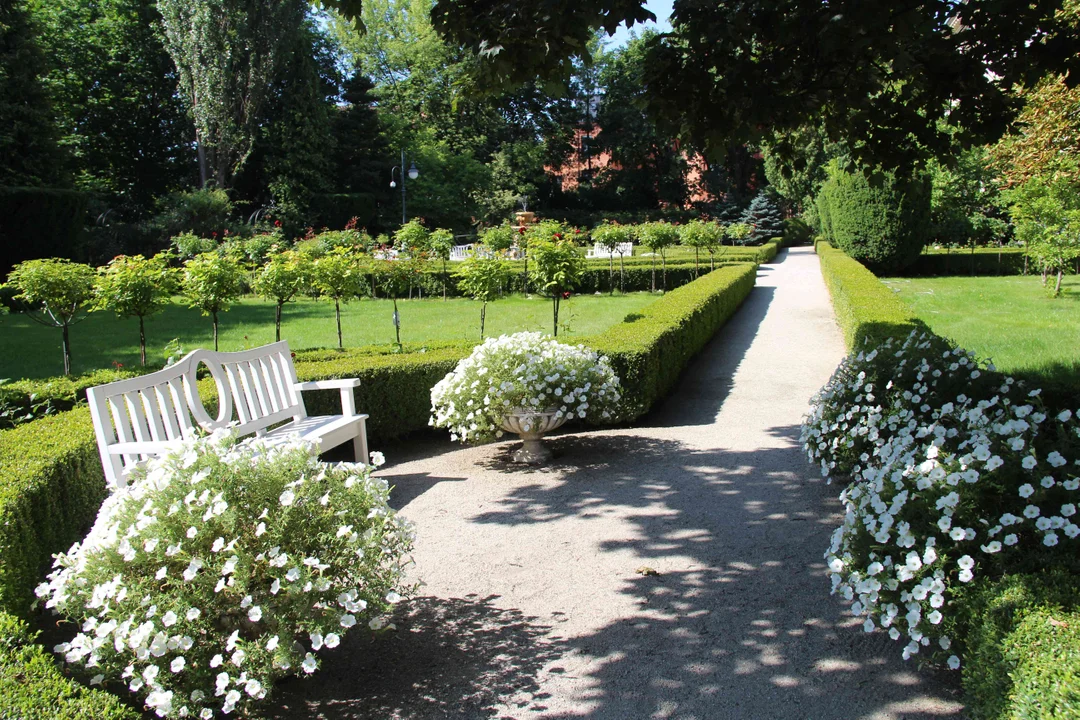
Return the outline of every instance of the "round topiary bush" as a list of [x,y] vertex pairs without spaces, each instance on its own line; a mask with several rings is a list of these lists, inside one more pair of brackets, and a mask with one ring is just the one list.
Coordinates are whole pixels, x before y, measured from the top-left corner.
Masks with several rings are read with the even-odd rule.
[[923,173],[912,177],[899,177],[893,173],[879,173],[870,179],[862,172],[847,172],[834,163],[830,166],[829,177],[821,191],[824,202],[819,207],[826,236],[846,253],[878,274],[895,274],[915,262],[931,235],[930,207],[931,189],[929,179]]
[[56,570],[36,591],[47,605],[73,621],[82,630],[70,641],[55,647],[67,662],[85,667],[95,683],[124,684],[159,716],[211,718],[220,713],[250,715],[280,677],[316,671],[319,651],[337,646],[348,629],[363,622],[378,630],[385,622],[383,615],[396,600],[412,539],[412,528],[387,505],[388,487],[365,465],[321,463],[315,446],[298,440],[273,447],[259,440],[239,443],[225,431],[191,441],[134,473],[130,484],[107,498],[87,538],[56,558]]

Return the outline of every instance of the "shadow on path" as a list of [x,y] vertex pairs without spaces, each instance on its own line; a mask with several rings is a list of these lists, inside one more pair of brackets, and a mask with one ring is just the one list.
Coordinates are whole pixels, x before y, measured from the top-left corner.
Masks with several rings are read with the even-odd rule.
[[498,596],[482,598],[473,595],[462,598],[419,597],[400,605],[394,619],[397,630],[374,634],[356,629],[334,650],[323,653],[321,670],[310,678],[285,680],[277,686],[273,706],[265,717],[283,720],[297,718],[376,720],[404,718],[491,718],[499,716],[497,706],[519,696],[535,703],[542,701],[536,678],[538,670],[560,654],[560,643],[545,636],[549,628],[516,610],[497,608]]

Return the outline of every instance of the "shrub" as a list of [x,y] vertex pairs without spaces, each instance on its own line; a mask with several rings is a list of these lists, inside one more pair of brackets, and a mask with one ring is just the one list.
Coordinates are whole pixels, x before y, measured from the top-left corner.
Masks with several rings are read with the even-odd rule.
[[213,252],[218,249],[218,244],[216,240],[202,237],[190,232],[185,232],[175,235],[170,239],[170,243],[173,249],[180,259],[185,260],[193,258],[198,255]]
[[904,337],[914,329],[925,329],[923,323],[915,317],[909,308],[867,268],[841,251],[834,248],[827,242],[822,241],[815,243],[820,259],[822,274],[831,296],[835,313],[849,349],[868,347],[889,337]]
[[760,244],[772,238],[782,236],[784,229],[783,219],[779,209],[764,193],[759,193],[752,201],[740,218],[740,222],[751,226],[753,230],[748,242],[752,244]]
[[872,182],[861,172],[845,172],[834,163],[830,166],[829,177],[821,191],[828,209],[823,218],[827,215],[828,239],[852,257],[876,272],[897,273],[914,262],[929,238],[930,184],[925,174],[910,178],[898,177],[891,173],[882,173]]
[[67,190],[32,187],[0,187],[0,278],[4,278],[12,267],[22,261],[44,257],[58,257],[68,259],[79,259],[79,242],[85,220],[88,197],[85,193]]
[[573,242],[556,234],[557,239],[548,240],[536,239],[531,241],[530,253],[533,257],[534,263],[530,276],[536,287],[552,298],[553,309],[553,335],[557,337],[559,324],[558,320],[561,300],[566,297],[580,285],[584,267],[584,259]]
[[487,303],[496,299],[502,291],[510,277],[510,270],[504,258],[489,251],[481,245],[477,247],[474,253],[461,264],[457,273],[459,287],[466,295],[481,302],[480,327],[480,340],[484,339]]
[[[927,647],[948,653],[952,640],[942,623],[957,610],[945,595],[980,575],[994,577],[1008,571],[1053,567],[1074,558],[1080,529],[1075,523],[1080,484],[1070,465],[1080,454],[1080,427],[1069,410],[1049,418],[1038,392],[977,364],[970,354],[929,333],[912,333],[904,342],[889,341],[848,358],[814,401],[801,436],[811,461],[820,463],[823,475],[850,471],[852,484],[840,494],[847,513],[826,554],[834,592],[843,594],[856,616],[865,616],[864,629],[887,628],[893,640],[905,638],[904,659]],[[959,657],[951,655],[949,667],[959,667]]]
[[806,244],[810,241],[812,233],[810,226],[806,221],[800,218],[788,218],[783,221],[783,245],[786,247]]
[[316,445],[299,441],[273,447],[258,440],[238,445],[227,430],[192,441],[134,473],[131,483],[107,498],[89,535],[67,553],[57,555],[55,572],[36,591],[46,604],[77,623],[83,630],[55,649],[68,661],[98,673],[93,680],[124,683],[162,717],[211,717],[218,711],[247,713],[272,690],[274,681],[288,673],[313,673],[318,665],[315,652],[339,645],[341,635],[366,618],[374,630],[386,622],[379,617],[397,598],[406,554],[412,546],[411,529],[387,506],[388,485],[370,476],[370,466],[319,463]]
[[90,689],[62,675],[55,662],[36,641],[38,635],[23,621],[0,611],[0,718],[46,718],[53,720],[139,720],[141,715],[123,704],[118,698],[101,690]]
[[962,638],[963,663],[962,680],[971,717],[981,720],[996,720],[1008,718],[1051,718],[1063,720],[1080,715],[1080,611],[1080,577],[1056,568],[1036,574],[1013,574],[988,582],[974,583],[958,597],[957,635]]
[[202,315],[212,316],[214,349],[218,351],[218,313],[225,311],[239,298],[243,288],[243,270],[235,259],[213,252],[201,253],[184,263],[182,291],[190,307],[199,309]]
[[519,409],[541,411],[556,410],[556,417],[611,419],[620,397],[619,379],[612,371],[608,359],[585,347],[565,345],[538,333],[525,332],[489,339],[478,346],[431,390],[431,426],[450,429],[453,440],[481,442],[502,436],[501,419],[506,412]]
[[162,200],[153,224],[158,227],[163,238],[172,238],[183,233],[193,234],[197,237],[223,239],[226,235],[241,236],[247,234],[249,227],[234,220],[234,207],[226,191],[218,189],[199,189],[191,191],[173,193]]
[[118,317],[137,317],[139,322],[140,356],[142,365],[146,366],[146,348],[144,322],[145,318],[161,310],[169,301],[171,295],[176,289],[176,273],[168,267],[169,256],[163,253],[147,260],[142,255],[116,257],[105,267],[99,269],[95,293],[95,308],[114,311]]

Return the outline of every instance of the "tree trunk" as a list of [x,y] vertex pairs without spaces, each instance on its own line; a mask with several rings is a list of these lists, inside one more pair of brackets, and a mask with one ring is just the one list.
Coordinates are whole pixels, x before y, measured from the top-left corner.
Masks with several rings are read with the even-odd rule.
[[609,294],[613,294],[614,290],[613,271],[613,257],[614,251],[612,250],[609,254]]
[[625,284],[624,263],[623,256],[624,255],[620,254],[620,292],[625,293]]
[[144,317],[140,315],[139,320],[140,348],[141,365],[146,366],[146,343],[144,325]]
[[714,271],[715,269],[715,257],[714,253],[710,250],[710,271]]
[[340,313],[340,303],[339,299],[335,299],[335,308],[338,343],[339,349],[343,349],[342,335]]
[[206,154],[205,146],[201,139],[200,133],[196,129],[196,137],[197,155],[201,188],[205,189],[209,181],[209,175],[208,162]]
[[213,333],[214,349],[216,353],[218,350],[218,316],[216,311],[212,312]]
[[443,278],[443,300],[446,301],[447,299],[447,281],[448,279],[446,267],[446,261],[444,258],[442,262]]
[[557,292],[553,297],[553,310],[554,332],[553,336],[557,338],[558,334],[558,324],[559,306],[559,302],[560,298]]
[[666,282],[666,255],[665,251],[661,248],[661,253],[663,284],[663,290],[666,292],[667,287]]
[[62,347],[63,355],[64,375],[67,376],[71,374],[71,361],[69,335],[69,326],[65,323],[62,327]]
[[655,284],[655,273],[656,255],[654,251],[652,259],[651,274],[651,291],[655,292],[656,289]]
[[1055,287],[1054,293],[1054,297],[1058,297],[1060,294],[1063,275],[1063,270],[1060,266],[1058,269]]
[[695,279],[699,278],[699,248],[695,247]]
[[282,307],[283,303],[278,302],[276,306],[275,319],[276,338],[276,342],[280,342],[281,338],[280,326],[281,326]]
[[396,341],[399,348],[401,347],[400,334],[400,316],[398,312],[397,298],[395,297],[393,300],[394,309]]
[[528,296],[528,263],[527,252],[523,252],[524,264],[524,293],[527,298]]
[[970,262],[969,275],[974,277],[975,273],[975,246],[974,239],[972,239],[970,250]]
[[482,342],[484,338],[485,327],[486,313],[486,301],[482,301],[482,305],[480,319],[481,320],[480,329],[480,338]]

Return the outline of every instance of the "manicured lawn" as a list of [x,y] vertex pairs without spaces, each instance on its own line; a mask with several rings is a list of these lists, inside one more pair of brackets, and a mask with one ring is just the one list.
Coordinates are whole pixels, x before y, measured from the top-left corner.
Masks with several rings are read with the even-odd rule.
[[890,279],[884,281],[910,303],[917,315],[936,332],[975,352],[982,358],[991,359],[998,368],[1008,373],[1029,377],[1034,382],[1073,392],[1080,388],[1080,277],[1065,277],[1063,296],[1057,299],[1046,298],[1038,276],[1013,276],[1009,277],[954,277]]
[[[59,329],[42,327],[23,315],[0,316],[0,378],[36,378],[62,374],[61,336]],[[74,373],[112,366],[115,361],[131,368],[139,364],[137,322],[98,311],[70,330]],[[448,300],[399,300],[402,342],[479,340],[480,303],[454,297]],[[568,339],[598,333],[655,301],[659,297],[648,292],[609,296],[581,295],[561,303],[559,337]],[[187,352],[198,347],[212,347],[211,319],[176,303],[148,320],[146,327],[148,364],[162,364],[164,345],[177,337]],[[220,349],[225,352],[274,342],[274,305],[249,297],[220,316]],[[304,299],[285,306],[281,335],[293,349],[337,346],[333,304]],[[392,301],[367,299],[342,305],[342,333],[345,347],[390,344],[395,341]],[[525,330],[552,332],[552,301],[539,296],[512,296],[488,304],[485,334],[491,336]]]

